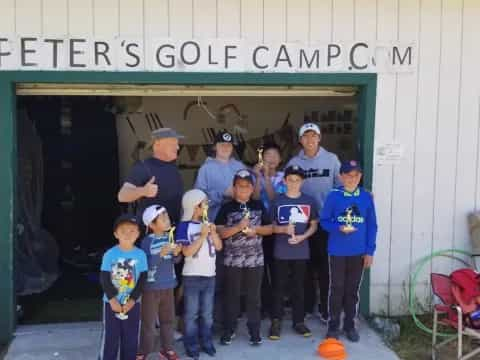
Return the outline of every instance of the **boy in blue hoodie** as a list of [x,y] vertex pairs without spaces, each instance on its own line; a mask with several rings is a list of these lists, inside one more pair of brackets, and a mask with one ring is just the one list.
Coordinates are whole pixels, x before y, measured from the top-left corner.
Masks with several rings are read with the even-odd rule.
[[357,306],[359,299],[358,293],[364,269],[371,266],[376,246],[377,223],[374,202],[371,194],[359,186],[363,171],[357,161],[352,160],[341,164],[340,175],[343,186],[333,189],[327,197],[320,218],[320,224],[329,233],[328,244],[329,263],[330,267],[329,316],[328,329],[326,337],[339,338],[340,314],[344,311],[343,326],[347,339],[353,342],[359,342],[359,335],[356,329],[354,320],[357,314]]

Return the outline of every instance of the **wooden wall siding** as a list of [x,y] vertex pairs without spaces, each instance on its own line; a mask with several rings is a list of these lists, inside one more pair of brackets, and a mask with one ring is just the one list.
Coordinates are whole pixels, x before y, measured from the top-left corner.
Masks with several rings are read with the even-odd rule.
[[[371,273],[371,310],[378,313],[395,314],[404,313],[407,297],[408,275],[419,258],[433,251],[452,247],[469,249],[469,240],[466,216],[471,210],[480,208],[480,81],[478,35],[480,31],[480,1],[471,0],[223,0],[1,0],[0,33],[13,34],[91,36],[111,38],[119,35],[126,36],[195,38],[242,38],[254,41],[285,41],[312,44],[320,42],[360,40],[375,41],[413,41],[417,42],[418,66],[414,74],[378,74],[375,143],[399,142],[405,145],[405,158],[399,165],[375,165],[373,186],[379,217],[378,249],[375,264]],[[428,277],[430,271],[449,271],[454,265],[453,260],[435,260],[421,277],[417,290],[422,301],[430,296]]]

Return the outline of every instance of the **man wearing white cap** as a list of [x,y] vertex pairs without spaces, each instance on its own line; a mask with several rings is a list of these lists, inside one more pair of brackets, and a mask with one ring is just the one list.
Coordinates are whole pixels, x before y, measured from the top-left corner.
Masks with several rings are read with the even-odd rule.
[[[287,163],[287,167],[295,165],[305,169],[305,179],[301,192],[315,199],[318,211],[321,212],[323,205],[328,194],[333,187],[340,185],[339,171],[340,167],[340,162],[337,155],[326,150],[320,146],[321,138],[320,128],[314,123],[304,123],[299,130],[299,141],[303,149]],[[320,303],[319,309],[322,320],[326,321],[328,317],[329,266],[327,249],[328,233],[319,227],[316,234],[310,239],[311,255],[310,265],[307,271],[307,278],[308,282],[305,287],[306,292],[305,297],[305,310],[315,312],[315,289],[313,278],[314,271],[318,273],[320,293]]]
[[118,201],[125,203],[130,203],[138,201],[137,213],[142,214],[144,210],[151,205],[160,204],[166,208],[173,223],[177,223],[180,215],[180,206],[183,193],[183,181],[175,162],[177,158],[179,146],[179,140],[184,137],[171,128],[162,128],[153,131],[151,135],[153,156],[143,161],[139,161],[134,165],[126,179],[118,194]]

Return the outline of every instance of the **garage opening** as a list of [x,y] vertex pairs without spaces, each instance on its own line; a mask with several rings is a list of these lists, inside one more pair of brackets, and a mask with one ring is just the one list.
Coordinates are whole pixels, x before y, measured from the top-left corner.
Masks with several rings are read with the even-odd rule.
[[113,245],[112,224],[114,218],[125,208],[115,200],[118,189],[131,166],[138,160],[150,156],[149,135],[152,130],[161,127],[172,127],[186,136],[179,151],[178,163],[187,190],[192,187],[199,167],[211,153],[213,138],[219,130],[227,129],[233,133],[236,141],[234,155],[250,167],[257,161],[257,150],[264,143],[273,141],[281,147],[284,163],[298,151],[297,130],[302,123],[309,121],[318,123],[322,131],[322,146],[335,153],[342,159],[361,158],[358,116],[359,101],[356,87],[268,87],[156,86],[48,85],[24,84],[17,91],[17,133],[18,139],[16,289],[21,312],[20,323],[33,323],[100,320],[101,291],[98,281],[98,270],[104,250]]

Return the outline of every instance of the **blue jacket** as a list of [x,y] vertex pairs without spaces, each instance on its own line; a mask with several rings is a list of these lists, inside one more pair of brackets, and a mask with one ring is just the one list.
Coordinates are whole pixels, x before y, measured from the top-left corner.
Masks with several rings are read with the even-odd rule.
[[247,167],[236,159],[232,158],[226,163],[219,161],[214,158],[208,157],[199,170],[197,178],[195,183],[194,188],[204,191],[207,195],[210,202],[209,207],[209,218],[212,222],[216,217],[218,212],[222,204],[227,200],[224,196],[224,192],[233,184],[233,179],[236,172]]
[[[328,253],[335,256],[374,255],[376,244],[377,225],[375,208],[372,196],[370,193],[359,187],[352,193],[346,191],[343,187],[339,187],[332,190],[327,197],[320,218],[320,223],[323,229],[329,232],[328,247]],[[340,231],[340,227],[346,224],[346,213],[350,211],[353,221],[352,225],[358,230],[349,234],[345,234]]]

